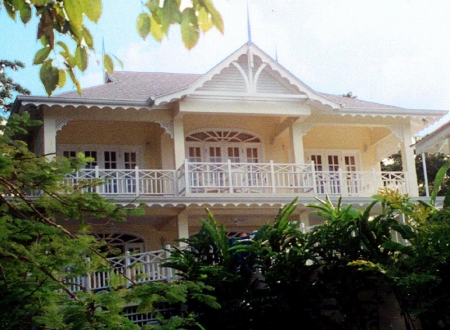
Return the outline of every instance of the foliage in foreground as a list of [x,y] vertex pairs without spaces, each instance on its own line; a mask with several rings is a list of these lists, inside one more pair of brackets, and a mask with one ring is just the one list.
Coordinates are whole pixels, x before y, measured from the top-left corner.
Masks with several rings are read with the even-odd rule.
[[190,250],[182,249],[175,251],[166,265],[179,271],[184,279],[202,283],[214,288],[213,293],[222,309],[213,309],[193,303],[189,306],[197,312],[201,324],[210,329],[267,329],[279,326],[281,319],[286,329],[297,329],[299,324],[310,329],[376,329],[388,327],[413,329],[420,324],[425,328],[448,327],[450,303],[450,205],[447,201],[442,209],[437,209],[434,205],[438,189],[438,182],[430,203],[413,203],[408,197],[387,189],[380,190],[370,205],[364,210],[342,205],[340,198],[335,205],[328,198],[310,206],[314,209],[314,213],[324,218],[324,222],[305,234],[300,231],[297,222],[289,220],[295,208],[295,201],[281,209],[273,224],[265,224],[250,237],[228,240],[225,228],[217,223],[212,214],[208,211],[208,219],[202,220],[202,228],[196,237],[181,240],[190,246]]
[[[106,258],[101,242],[97,242],[89,232],[85,219],[95,217],[107,218],[113,221],[124,221],[126,214],[140,214],[140,209],[131,210],[118,206],[95,193],[82,192],[80,188],[94,186],[96,182],[79,182],[77,187],[64,184],[65,175],[77,169],[87,161],[83,156],[68,159],[56,157],[53,161],[31,153],[26,144],[14,137],[26,133],[24,127],[37,124],[25,116],[12,115],[0,138],[0,329],[29,329],[33,327],[53,329],[93,329],[98,328],[131,329],[139,328],[122,314],[124,305],[131,303],[137,304],[139,312],[155,312],[161,323],[161,329],[175,329],[197,324],[195,317],[187,308],[173,318],[157,312],[156,307],[161,304],[180,306],[188,299],[216,307],[215,299],[207,294],[211,290],[202,283],[164,283],[137,285],[124,274],[117,272],[113,275],[113,268]],[[110,271],[109,283],[111,287],[107,290],[96,292],[89,291],[83,284],[75,281],[77,277],[92,274],[98,271]],[[69,219],[78,226],[78,233],[69,232],[65,227]],[[70,291],[69,284],[77,289]]]
[[[73,83],[81,95],[81,87],[77,78],[79,72],[83,72],[87,69],[89,56],[95,53],[95,47],[94,38],[87,27],[88,23],[98,23],[102,13],[103,0],[61,0],[57,1],[49,0],[3,0],[0,4],[0,10],[5,9],[9,17],[15,21],[18,17],[23,24],[29,23],[34,13],[37,18],[37,38],[43,47],[35,53],[33,64],[40,66],[40,78],[48,95],[51,95],[56,88],[64,86],[68,77]],[[183,1],[183,8],[180,0],[169,0],[161,1],[147,0],[142,2],[142,10],[137,19],[136,26],[138,34],[144,39],[149,35],[159,41],[167,34],[171,25],[179,25],[183,42],[188,49],[195,47],[201,32],[206,32],[214,26],[223,34],[223,23],[221,15],[216,9],[211,0],[199,0]],[[112,55],[104,54],[103,59],[105,70],[112,73],[114,69],[114,63]],[[123,64],[118,59],[119,65]],[[24,48],[29,46],[24,44]]]
[[12,105],[11,100],[15,94],[22,94],[29,95],[31,92],[19,84],[15,83],[13,79],[8,76],[6,70],[11,70],[16,71],[20,68],[24,68],[24,64],[19,61],[15,61],[1,60],[0,58],[0,110],[6,113],[11,110]]

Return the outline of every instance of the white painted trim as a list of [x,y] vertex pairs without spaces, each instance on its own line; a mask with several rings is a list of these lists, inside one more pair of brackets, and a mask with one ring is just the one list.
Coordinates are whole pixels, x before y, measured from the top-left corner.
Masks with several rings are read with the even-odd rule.
[[[241,74],[245,82],[246,86],[247,93],[248,92],[250,91],[250,83],[248,78],[245,73],[245,72],[241,66],[240,66],[238,62],[232,62],[232,63],[238,70]],[[196,94],[201,93],[201,91],[197,91]]]

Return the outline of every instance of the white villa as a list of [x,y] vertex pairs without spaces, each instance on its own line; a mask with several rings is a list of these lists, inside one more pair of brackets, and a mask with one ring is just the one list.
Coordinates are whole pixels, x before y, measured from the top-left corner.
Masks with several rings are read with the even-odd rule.
[[[208,207],[230,232],[250,232],[275,217],[279,207],[298,197],[298,207],[293,217],[307,227],[321,221],[310,215],[306,205],[315,201],[314,196],[342,197],[344,202],[365,206],[380,187],[390,187],[414,197],[418,195],[412,135],[444,115],[445,111],[408,109],[316,92],[256,46],[247,43],[205,74],[188,74],[133,72],[118,72],[106,76],[106,83],[100,86],[84,89],[82,95],[72,92],[51,97],[37,96],[18,96],[13,112],[28,112],[43,122],[42,126],[30,132],[28,144],[37,154],[69,156],[82,152],[96,160],[69,178],[75,184],[78,179],[104,178],[106,183],[95,190],[123,204],[145,203],[145,216],[132,216],[124,224],[92,219],[92,229],[99,238],[103,238],[124,251],[141,251],[157,250],[176,239],[195,234],[200,224],[198,218],[206,216],[203,207]],[[402,172],[380,172],[380,161],[401,149],[404,168]]]

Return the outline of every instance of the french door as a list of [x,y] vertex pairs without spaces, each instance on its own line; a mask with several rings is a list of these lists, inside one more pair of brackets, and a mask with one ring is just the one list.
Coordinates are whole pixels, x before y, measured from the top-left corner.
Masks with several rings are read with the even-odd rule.
[[318,193],[327,194],[354,194],[358,193],[358,187],[359,183],[357,171],[358,169],[358,161],[357,152],[337,151],[332,152],[328,151],[312,151],[307,154],[307,161],[314,161],[314,165],[316,174],[316,187]]
[[140,155],[142,154],[140,146],[127,146],[125,147],[109,146],[73,145],[60,145],[58,154],[59,154],[65,157],[75,157],[77,153],[83,153],[87,157],[91,158],[91,161],[86,164],[84,168],[93,168],[97,166],[102,169],[133,169],[137,166],[141,165]]
[[[204,189],[212,191],[226,189],[230,186],[230,180],[232,180],[232,185],[240,187],[258,186],[257,177],[254,173],[255,170],[251,164],[255,164],[260,162],[260,151],[258,146],[239,143],[195,143],[188,143],[187,150],[187,159],[191,162],[206,163],[196,167],[190,175],[192,187],[203,187]],[[231,176],[228,172],[228,160],[232,163]],[[243,163],[252,163],[247,165],[237,165]]]
[[196,145],[196,143],[192,143],[188,145],[187,152],[187,159],[191,162],[223,163],[227,162],[229,160],[233,163],[260,163],[260,152],[259,147],[231,144],[226,145],[214,143]]

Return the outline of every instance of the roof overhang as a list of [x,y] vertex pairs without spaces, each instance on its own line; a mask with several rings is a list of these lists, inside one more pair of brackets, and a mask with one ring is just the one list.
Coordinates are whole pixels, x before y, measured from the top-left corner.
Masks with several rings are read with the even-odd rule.
[[429,152],[430,153],[436,153],[440,152],[450,154],[450,122],[448,122],[423,138],[414,145],[417,153]]
[[106,107],[113,108],[135,108],[139,109],[144,108],[149,110],[153,108],[153,100],[143,101],[122,100],[112,99],[93,99],[75,98],[57,97],[35,96],[20,95],[15,100],[12,111],[14,113],[19,113],[24,106],[32,105],[37,106],[44,105],[49,106],[70,106],[77,107],[81,106],[88,107],[97,107],[101,108]]
[[419,110],[399,108],[345,108],[345,107],[338,112],[343,115],[360,116],[368,116],[375,117],[379,116],[386,117],[397,117],[408,118],[406,117],[416,118],[422,121],[426,120],[427,121],[431,120],[435,121],[448,113],[448,111],[440,110]]

